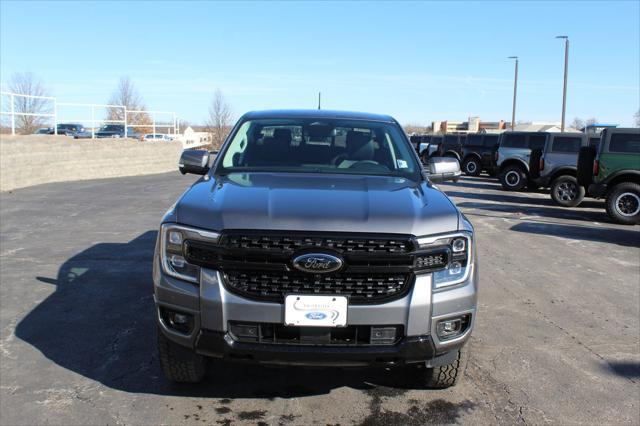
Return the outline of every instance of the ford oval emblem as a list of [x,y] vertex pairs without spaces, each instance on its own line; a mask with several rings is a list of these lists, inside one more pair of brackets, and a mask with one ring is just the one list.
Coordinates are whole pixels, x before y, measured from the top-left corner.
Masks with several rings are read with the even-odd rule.
[[328,273],[336,271],[342,267],[343,263],[342,259],[336,256],[324,253],[310,253],[306,254],[300,255],[293,259],[293,266],[297,269],[305,272],[317,274]]
[[326,318],[328,316],[327,315],[321,312],[310,312],[305,315],[306,317],[307,318],[311,320],[322,320]]

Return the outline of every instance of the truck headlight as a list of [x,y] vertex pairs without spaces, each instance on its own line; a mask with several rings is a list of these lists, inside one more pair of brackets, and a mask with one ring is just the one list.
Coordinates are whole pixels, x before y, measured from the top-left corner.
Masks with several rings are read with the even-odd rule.
[[161,225],[160,236],[160,252],[162,269],[166,274],[179,279],[195,283],[199,282],[200,267],[187,262],[184,256],[185,251],[184,246],[189,241],[203,241],[217,243],[219,237],[219,233],[169,223]]
[[450,254],[446,266],[433,272],[433,289],[437,290],[456,285],[461,283],[467,280],[473,267],[473,233],[466,231],[461,231],[451,234],[423,237],[417,238],[418,244],[420,249],[425,249],[442,247],[447,249]]

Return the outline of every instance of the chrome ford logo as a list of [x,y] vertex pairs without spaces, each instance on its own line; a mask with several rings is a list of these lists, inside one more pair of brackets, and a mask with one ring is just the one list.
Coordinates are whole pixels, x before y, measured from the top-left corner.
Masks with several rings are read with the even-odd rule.
[[310,312],[305,315],[306,317],[307,318],[311,320],[322,320],[326,318],[328,316],[327,315],[321,312]]
[[309,253],[298,256],[293,259],[293,266],[297,269],[306,272],[320,274],[333,272],[341,268],[343,264],[343,262],[341,258],[329,254],[321,253]]

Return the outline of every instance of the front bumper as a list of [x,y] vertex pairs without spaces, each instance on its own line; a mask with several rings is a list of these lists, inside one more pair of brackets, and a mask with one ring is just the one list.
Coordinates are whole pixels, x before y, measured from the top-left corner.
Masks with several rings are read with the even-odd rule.
[[[284,305],[246,299],[226,290],[218,271],[202,268],[199,286],[169,277],[162,272],[156,255],[154,263],[154,284],[156,308],[156,318],[160,331],[170,340],[208,356],[227,359],[280,364],[356,366],[374,364],[400,364],[426,361],[429,367],[452,362],[457,350],[467,342],[474,326],[476,313],[478,273],[476,265],[466,282],[447,291],[432,292],[431,274],[418,275],[409,293],[402,298],[378,305],[349,305],[347,315],[347,325],[403,325],[405,335],[399,343],[387,346],[379,345],[346,346],[332,345],[315,345],[311,346],[238,342],[229,333],[229,321],[282,324],[284,320]],[[470,313],[471,321],[464,333],[457,337],[444,341],[440,340],[435,332],[437,323],[444,319],[458,316]],[[188,334],[178,332],[166,325],[160,315],[160,307],[191,314],[194,319],[194,329]]]
[[422,362],[426,360],[437,363],[449,357],[447,353],[436,357],[436,351],[430,336],[414,337],[406,337],[394,346],[328,346],[306,345],[288,345],[238,342],[228,333],[201,330],[196,340],[195,347],[196,352],[207,356],[229,360],[274,364],[314,366],[355,366],[378,365],[398,365]]

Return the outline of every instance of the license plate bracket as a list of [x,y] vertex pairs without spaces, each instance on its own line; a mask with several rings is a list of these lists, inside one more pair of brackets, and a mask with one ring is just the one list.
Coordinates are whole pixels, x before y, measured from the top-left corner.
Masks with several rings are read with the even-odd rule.
[[347,323],[348,299],[346,296],[321,295],[287,295],[285,298],[285,325],[290,326],[319,327],[346,327]]

